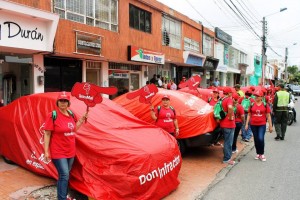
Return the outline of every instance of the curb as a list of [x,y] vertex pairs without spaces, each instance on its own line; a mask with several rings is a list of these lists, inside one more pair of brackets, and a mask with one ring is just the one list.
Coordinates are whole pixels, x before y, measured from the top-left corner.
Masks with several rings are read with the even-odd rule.
[[252,141],[250,142],[242,142],[246,145],[245,146],[242,151],[238,154],[236,158],[235,157],[236,164],[232,165],[228,165],[225,167],[217,174],[215,179],[209,184],[207,188],[202,191],[201,192],[198,196],[195,197],[195,200],[201,200],[205,195],[208,191],[225,178],[226,178],[226,175],[233,169],[235,165],[237,165],[240,160],[248,154],[254,147],[254,142]]

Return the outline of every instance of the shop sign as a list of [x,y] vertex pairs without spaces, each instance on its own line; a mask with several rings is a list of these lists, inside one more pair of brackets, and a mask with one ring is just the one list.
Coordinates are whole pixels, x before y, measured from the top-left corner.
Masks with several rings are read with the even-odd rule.
[[109,70],[109,78],[123,78],[128,79],[129,77],[129,71],[113,70]]
[[228,45],[232,45],[232,36],[226,33],[217,27],[215,29],[215,34],[216,38],[228,44]]
[[165,63],[165,55],[162,53],[149,50],[133,46],[128,46],[128,60],[131,61],[144,62],[148,63],[163,64]]
[[76,31],[76,53],[87,54],[95,55],[99,56],[101,55],[102,43],[101,36],[97,35],[90,34]]
[[199,57],[189,54],[186,61],[186,64],[189,64],[197,66],[202,66],[203,64],[203,58]]
[[[58,15],[27,7],[16,4],[6,1],[2,2],[1,0],[0,7],[0,46],[13,48],[24,49],[28,49],[41,52],[42,51],[46,51],[53,52],[53,43],[59,17]],[[19,11],[22,10],[22,13]]]

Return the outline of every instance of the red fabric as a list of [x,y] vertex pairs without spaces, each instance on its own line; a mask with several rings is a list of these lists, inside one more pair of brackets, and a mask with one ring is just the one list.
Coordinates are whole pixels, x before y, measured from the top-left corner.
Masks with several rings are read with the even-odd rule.
[[234,120],[229,120],[228,111],[228,106],[233,106],[233,100],[229,97],[225,98],[222,102],[222,105],[223,109],[227,114],[225,118],[220,121],[220,127],[223,128],[235,128],[236,124],[235,126],[235,120],[233,119]]
[[57,117],[53,125],[52,113],[53,112],[49,113],[45,121],[45,125],[44,130],[47,130],[52,131],[50,143],[50,150],[51,158],[55,159],[64,158],[69,158],[74,157],[76,152],[75,143],[75,134],[76,124],[74,118],[71,116],[67,116],[63,114],[58,110],[55,112],[57,113]]
[[[170,96],[170,104],[176,111],[176,118],[177,118],[180,131],[177,138],[189,138],[195,136],[201,135],[212,131],[216,128],[217,124],[213,114],[213,108],[206,102],[198,98],[193,95],[175,90],[159,89],[158,93],[153,97],[152,106],[156,107],[161,104],[161,100],[162,96],[166,94]],[[114,99],[113,101],[124,107],[134,115],[140,119],[149,123],[155,124],[155,121],[151,117],[149,107],[149,105],[143,104],[130,99],[126,98],[126,93]]]
[[159,114],[157,107],[155,110],[156,115],[158,118],[156,122],[156,126],[163,128],[166,131],[170,133],[174,133],[175,132],[174,119],[176,119],[176,116],[174,112],[171,108],[166,108],[162,106],[160,108]]
[[273,104],[274,100],[274,95],[267,95],[266,98],[266,102],[270,104]]
[[266,107],[262,101],[261,105],[258,106],[257,103],[253,103],[255,104],[249,108],[249,112],[251,112],[251,116],[250,123],[252,125],[265,125],[266,123],[266,114],[271,112],[270,108],[267,104]]
[[244,111],[243,106],[239,104],[236,105],[235,121],[236,122],[243,122],[241,116],[245,114]]
[[[135,117],[125,109],[107,98],[103,98],[103,102],[90,109],[87,122],[76,133],[76,154],[75,161],[70,174],[70,186],[76,190],[96,200],[109,199],[127,199],[131,200],[162,199],[179,186],[178,176],[182,161],[176,139],[164,130],[141,120]],[[44,152],[43,143],[43,124],[47,115],[56,108],[56,99],[59,93],[46,93],[25,96],[15,100],[10,104],[0,108],[0,154],[5,156],[19,165],[35,173],[57,179],[57,172],[52,162],[46,164],[43,159]],[[71,97],[71,109],[77,117],[84,115],[87,107],[75,97]],[[164,174],[159,173],[164,169]]]
[[126,97],[129,99],[133,99],[139,96],[139,102],[141,103],[150,104],[152,99],[158,91],[158,88],[153,84],[149,84],[151,85],[147,85],[139,89],[129,93],[126,93]]

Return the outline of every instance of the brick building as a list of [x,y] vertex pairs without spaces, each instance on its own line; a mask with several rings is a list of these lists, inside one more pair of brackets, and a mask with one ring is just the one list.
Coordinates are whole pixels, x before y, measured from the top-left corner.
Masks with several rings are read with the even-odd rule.
[[70,91],[74,83],[84,81],[91,82],[101,86],[117,86],[119,91],[117,95],[140,88],[155,74],[159,74],[167,79],[173,79],[177,83],[182,76],[190,77],[194,74],[201,74],[203,80],[201,84],[205,85],[207,74],[214,70],[218,64],[218,59],[214,59],[214,32],[204,27],[199,23],[154,0],[97,0],[93,1],[89,0],[76,1],[56,0],[35,1],[31,0],[16,0],[10,1],[0,0],[0,73],[2,88],[0,92],[0,97],[6,104],[21,96],[34,93],[66,90]]

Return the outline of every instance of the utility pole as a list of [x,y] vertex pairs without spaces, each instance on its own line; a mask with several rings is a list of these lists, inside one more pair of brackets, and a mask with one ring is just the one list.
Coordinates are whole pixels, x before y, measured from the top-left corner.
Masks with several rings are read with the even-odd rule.
[[288,73],[287,69],[288,65],[287,67],[288,63],[287,64],[288,56],[288,49],[286,46],[285,51],[285,81],[287,84],[288,78]]
[[262,84],[264,87],[265,83],[265,62],[266,46],[266,24],[265,17],[263,17],[262,26],[262,35],[263,33],[262,38]]

